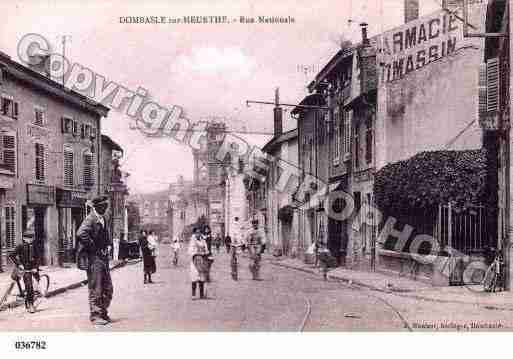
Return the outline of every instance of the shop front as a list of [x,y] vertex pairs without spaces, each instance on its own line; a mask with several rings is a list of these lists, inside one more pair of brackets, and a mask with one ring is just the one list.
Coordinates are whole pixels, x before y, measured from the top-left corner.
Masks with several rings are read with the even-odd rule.
[[58,216],[58,243],[59,263],[62,265],[75,262],[76,240],[76,233],[83,220],[85,217],[85,204],[87,200],[87,193],[84,191],[72,190],[68,190],[60,188],[56,188],[56,201]]
[[22,207],[22,226],[23,232],[33,232],[35,238],[34,242],[39,255],[42,265],[46,265],[53,264],[52,255],[52,245],[48,225],[49,222],[48,217],[49,208],[55,204],[55,188],[51,186],[36,184],[27,184],[27,205]]

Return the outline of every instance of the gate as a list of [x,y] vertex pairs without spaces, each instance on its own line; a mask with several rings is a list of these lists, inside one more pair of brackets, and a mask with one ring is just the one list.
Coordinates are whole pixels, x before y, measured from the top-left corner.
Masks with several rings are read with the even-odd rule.
[[450,257],[449,262],[449,285],[464,285],[463,275],[466,265],[464,261],[466,256],[473,255],[479,255],[483,256],[490,244],[488,233],[489,226],[486,214],[486,208],[483,206],[475,206],[465,210],[457,210],[453,208],[451,204],[439,206],[439,211],[437,225],[437,231],[438,239],[441,245]]
[[457,210],[453,208],[451,204],[446,205],[440,205],[439,209],[437,229],[438,239],[442,247],[448,249],[452,252],[455,250],[463,254],[467,255],[475,253],[483,253],[487,246],[490,244],[487,236],[488,230],[488,224],[486,218],[486,210],[484,206],[475,206],[465,210]]

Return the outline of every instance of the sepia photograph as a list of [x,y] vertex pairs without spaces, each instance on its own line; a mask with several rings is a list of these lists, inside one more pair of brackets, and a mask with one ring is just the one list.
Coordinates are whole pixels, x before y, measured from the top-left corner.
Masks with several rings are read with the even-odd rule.
[[410,333],[512,332],[513,328],[512,168],[510,134],[510,13],[510,0],[329,0],[239,1],[5,0],[0,5],[0,332],[18,335],[5,343],[11,351],[40,352],[57,343],[55,333],[102,333],[101,341],[116,333],[185,334],[201,339],[201,333],[276,333],[322,333],[321,339],[336,333]]

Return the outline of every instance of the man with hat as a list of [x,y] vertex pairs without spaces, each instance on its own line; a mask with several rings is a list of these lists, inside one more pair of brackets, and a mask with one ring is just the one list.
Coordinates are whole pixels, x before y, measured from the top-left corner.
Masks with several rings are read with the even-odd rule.
[[90,319],[93,324],[98,325],[105,325],[111,322],[107,310],[110,304],[113,293],[113,288],[109,268],[109,255],[112,242],[107,227],[106,220],[104,216],[109,206],[109,201],[107,196],[100,196],[87,203],[91,208],[89,215],[85,218],[77,232],[77,237],[79,244],[79,256],[81,252],[87,258],[86,265],[88,284],[90,312]]
[[248,232],[246,242],[249,254],[250,261],[249,268],[252,274],[252,280],[260,280],[260,267],[261,255],[265,250],[265,245],[266,241],[265,237],[265,233],[258,228],[259,223],[257,219],[253,219],[251,222],[253,228]]

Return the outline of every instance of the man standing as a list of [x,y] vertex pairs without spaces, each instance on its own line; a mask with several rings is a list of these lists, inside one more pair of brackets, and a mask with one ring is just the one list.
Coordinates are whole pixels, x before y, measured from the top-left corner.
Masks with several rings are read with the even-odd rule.
[[95,325],[105,325],[111,322],[110,318],[107,311],[111,301],[113,293],[113,288],[109,268],[109,252],[112,244],[106,224],[105,214],[109,205],[107,196],[102,196],[93,199],[91,203],[91,211],[81,225],[77,232],[77,237],[79,244],[79,256],[84,255],[87,259],[87,274],[89,295],[90,315],[90,321]]
[[252,280],[260,280],[260,267],[261,255],[265,250],[265,242],[266,244],[265,234],[258,227],[258,220],[254,219],[251,223],[253,228],[248,232],[246,243],[248,248],[250,261],[249,268],[252,274]]

